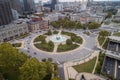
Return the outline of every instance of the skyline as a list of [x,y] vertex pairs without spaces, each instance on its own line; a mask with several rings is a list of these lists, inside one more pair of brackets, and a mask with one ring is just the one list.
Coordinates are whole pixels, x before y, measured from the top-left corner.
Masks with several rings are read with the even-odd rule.
[[[82,1],[80,0],[58,0],[61,2],[69,2],[78,1]],[[93,0],[96,1],[120,1],[120,0]],[[35,2],[37,2],[41,1],[46,2],[50,0],[35,0]]]

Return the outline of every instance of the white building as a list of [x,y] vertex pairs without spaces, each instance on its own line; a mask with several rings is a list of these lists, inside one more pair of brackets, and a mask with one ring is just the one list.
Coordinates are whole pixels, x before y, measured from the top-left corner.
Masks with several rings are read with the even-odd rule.
[[17,10],[12,9],[12,13],[14,20],[15,20],[19,19],[19,12],[18,14]]
[[81,5],[81,10],[86,10],[87,4],[87,0],[82,0]]
[[59,13],[51,13],[53,14],[49,14],[44,17],[43,16],[43,20],[46,20],[50,22],[60,20],[58,19],[63,19],[67,16],[66,15]]
[[63,6],[63,4],[56,4],[55,6],[55,10],[58,11],[64,11]]

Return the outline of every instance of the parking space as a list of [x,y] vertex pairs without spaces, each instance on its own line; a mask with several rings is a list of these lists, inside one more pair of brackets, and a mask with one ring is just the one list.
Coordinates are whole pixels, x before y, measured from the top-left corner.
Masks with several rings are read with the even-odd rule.
[[118,48],[118,52],[120,52],[120,44],[119,42]]
[[112,51],[116,51],[117,47],[118,44],[114,42],[109,41],[111,42],[109,42],[108,50]]
[[120,80],[120,61],[117,61],[118,65],[117,66],[117,80]]
[[106,73],[107,75],[114,76],[115,68],[115,59],[114,59],[107,57],[106,56],[104,63],[102,72]]

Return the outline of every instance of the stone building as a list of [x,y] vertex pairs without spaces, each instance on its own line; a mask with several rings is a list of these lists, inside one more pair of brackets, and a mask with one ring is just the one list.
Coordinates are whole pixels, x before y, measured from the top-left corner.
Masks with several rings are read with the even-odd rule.
[[3,26],[5,27],[1,26],[2,27],[4,27],[0,29],[0,42],[4,42],[5,40],[5,42],[11,40],[24,34],[28,33],[28,26],[26,22],[22,22],[20,21],[18,22],[18,21],[13,23]]

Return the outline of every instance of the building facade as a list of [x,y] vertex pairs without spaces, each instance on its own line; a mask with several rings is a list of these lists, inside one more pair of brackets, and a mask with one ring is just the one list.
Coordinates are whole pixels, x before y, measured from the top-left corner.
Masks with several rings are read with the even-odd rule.
[[58,2],[58,0],[51,0],[51,9],[54,10],[55,8],[55,6]]
[[23,0],[24,6],[23,10],[24,8],[24,12],[28,13],[32,13],[36,11],[35,8],[35,4],[34,0]]
[[58,11],[64,11],[63,6],[63,4],[56,4],[55,6],[55,10]]
[[29,21],[28,24],[28,28],[30,32],[38,32],[42,30],[47,30],[48,28],[48,21],[40,20],[42,21],[35,21],[35,22],[33,21]]
[[11,8],[15,10],[20,14],[22,14],[22,10],[21,5],[22,5],[20,1],[21,0],[10,0]]
[[27,23],[23,22],[19,22],[21,23],[12,23],[8,25],[7,24],[4,28],[0,29],[0,42],[5,42],[13,39],[18,37],[18,36],[22,35],[26,33],[28,33],[28,27]]
[[10,23],[11,21],[12,23],[13,18],[11,9],[10,2],[9,0],[0,0],[0,27],[2,25],[6,25]]

